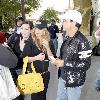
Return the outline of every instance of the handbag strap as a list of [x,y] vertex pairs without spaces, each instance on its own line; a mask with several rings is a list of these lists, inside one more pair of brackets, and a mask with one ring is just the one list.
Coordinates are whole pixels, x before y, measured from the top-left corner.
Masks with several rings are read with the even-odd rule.
[[[28,56],[26,56],[23,60],[23,65],[22,74],[25,74],[28,62]],[[35,68],[33,64],[33,62],[31,63],[32,73],[36,73]]]

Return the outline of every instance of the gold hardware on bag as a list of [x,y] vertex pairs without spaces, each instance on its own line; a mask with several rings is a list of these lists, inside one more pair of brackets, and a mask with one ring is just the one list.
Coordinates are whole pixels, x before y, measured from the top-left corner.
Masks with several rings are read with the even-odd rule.
[[25,57],[23,60],[24,64],[23,65],[22,75],[19,75],[17,81],[17,85],[21,94],[28,94],[37,93],[44,90],[44,86],[43,79],[40,73],[36,73],[35,69],[33,65],[33,63],[31,63],[32,73],[25,74],[27,66],[28,61],[28,57]]

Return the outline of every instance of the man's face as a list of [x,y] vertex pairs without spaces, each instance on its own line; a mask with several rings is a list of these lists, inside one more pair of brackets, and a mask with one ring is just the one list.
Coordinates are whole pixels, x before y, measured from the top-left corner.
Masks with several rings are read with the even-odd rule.
[[66,32],[70,29],[71,25],[71,24],[70,20],[66,20],[64,19],[62,24],[63,26],[63,31],[67,31]]
[[22,25],[23,21],[22,20],[18,20],[17,22],[17,26],[20,27]]

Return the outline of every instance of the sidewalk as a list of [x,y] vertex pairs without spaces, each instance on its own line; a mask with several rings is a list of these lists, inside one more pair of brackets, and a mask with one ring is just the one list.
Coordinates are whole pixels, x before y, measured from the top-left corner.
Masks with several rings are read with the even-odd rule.
[[100,56],[96,57],[98,56],[93,56],[92,59],[91,63],[92,61],[91,66],[92,67],[88,70],[87,75],[87,77],[84,87],[82,91],[81,99],[79,100],[100,100],[100,92],[97,92],[95,89],[95,83],[96,73],[98,69],[99,67],[100,69]]
[[[95,85],[96,73],[98,69],[99,67],[100,69],[100,56],[92,56],[91,66],[89,70],[87,72],[87,76],[85,84],[82,90],[82,92],[80,100],[100,100],[100,92],[97,92],[95,89]],[[58,83],[58,79],[57,74],[58,74],[57,72],[57,68],[51,64],[50,63],[51,74],[49,86],[47,94],[47,100],[56,100],[57,88]],[[61,44],[62,44],[62,33],[57,34],[58,36],[58,47],[57,56],[59,56]]]
[[[83,87],[81,96],[80,100],[100,100],[100,92],[97,92],[95,89],[95,83],[96,73],[98,69],[99,67],[100,69],[100,55],[99,57],[93,56],[92,59],[91,67],[90,68],[87,72],[87,77],[84,87]],[[47,95],[47,100],[56,100],[57,89],[58,81],[57,77],[58,79],[57,74],[57,68],[51,64],[50,63],[51,67],[50,65],[51,73],[51,77],[48,90]]]

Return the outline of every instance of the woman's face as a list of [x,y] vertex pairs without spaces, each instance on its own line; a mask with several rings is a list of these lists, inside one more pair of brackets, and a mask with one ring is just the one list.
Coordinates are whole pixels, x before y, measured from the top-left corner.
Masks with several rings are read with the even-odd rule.
[[37,39],[41,39],[44,32],[44,31],[37,28],[35,30],[35,35]]
[[28,38],[30,36],[31,30],[29,24],[23,24],[21,27],[21,33],[23,38]]

